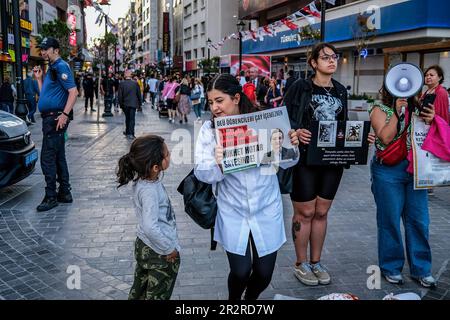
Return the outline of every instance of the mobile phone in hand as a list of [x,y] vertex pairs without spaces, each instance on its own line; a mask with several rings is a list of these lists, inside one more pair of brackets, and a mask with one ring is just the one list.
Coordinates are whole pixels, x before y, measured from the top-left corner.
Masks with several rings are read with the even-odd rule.
[[436,96],[435,94],[426,94],[422,101],[422,102],[419,107],[419,112],[422,112],[426,106],[428,109],[429,105],[430,104],[434,104],[434,103]]

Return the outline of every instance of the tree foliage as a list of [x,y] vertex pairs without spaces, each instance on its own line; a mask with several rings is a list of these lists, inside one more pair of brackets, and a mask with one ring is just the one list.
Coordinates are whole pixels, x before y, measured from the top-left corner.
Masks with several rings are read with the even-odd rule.
[[199,66],[202,70],[203,68],[204,73],[218,73],[219,71],[219,69],[220,57],[217,57],[217,56],[210,59],[204,59],[199,62]]
[[42,25],[42,30],[41,34],[36,37],[37,44],[40,44],[45,37],[52,37],[58,40],[60,47],[60,55],[65,61],[69,58],[71,47],[69,44],[69,36],[71,32],[69,28],[66,23],[56,18],[55,20],[47,22]]

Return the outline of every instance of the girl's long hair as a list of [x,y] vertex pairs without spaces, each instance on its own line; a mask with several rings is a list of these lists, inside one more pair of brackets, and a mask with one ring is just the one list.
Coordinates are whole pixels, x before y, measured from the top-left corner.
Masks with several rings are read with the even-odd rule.
[[140,179],[148,179],[151,172],[151,168],[155,165],[161,167],[163,161],[165,157],[164,153],[165,149],[164,139],[162,137],[154,135],[145,135],[134,140],[130,148],[130,152],[122,157],[119,161],[116,173],[117,177],[117,181],[119,184],[118,188],[119,188],[127,184],[131,181],[136,181]]

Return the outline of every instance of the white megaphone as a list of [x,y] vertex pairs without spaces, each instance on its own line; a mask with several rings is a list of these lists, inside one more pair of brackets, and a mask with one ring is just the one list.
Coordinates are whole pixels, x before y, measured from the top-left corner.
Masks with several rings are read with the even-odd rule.
[[422,89],[424,82],[424,78],[423,73],[419,67],[413,64],[409,63],[399,63],[391,68],[386,75],[385,80],[385,87],[388,92],[393,96],[399,98],[408,98],[414,96]]

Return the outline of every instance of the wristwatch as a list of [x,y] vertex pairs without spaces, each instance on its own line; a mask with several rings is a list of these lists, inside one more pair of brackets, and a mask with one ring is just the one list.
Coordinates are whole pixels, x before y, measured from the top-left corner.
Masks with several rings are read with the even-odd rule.
[[63,114],[67,117],[69,118],[69,114],[65,113],[67,112],[62,111],[62,115]]

